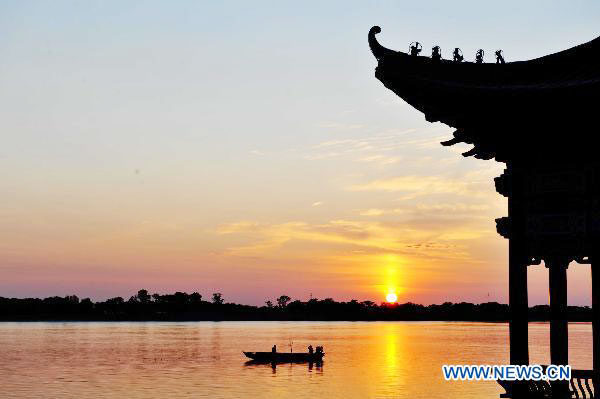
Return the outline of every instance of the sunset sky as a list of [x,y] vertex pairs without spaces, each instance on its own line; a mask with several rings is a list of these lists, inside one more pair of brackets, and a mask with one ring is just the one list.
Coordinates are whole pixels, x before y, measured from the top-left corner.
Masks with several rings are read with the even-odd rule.
[[[470,60],[478,48],[485,48],[489,62],[495,49],[503,48],[507,61],[529,59],[571,47],[599,36],[600,3],[596,1],[438,1],[337,2],[55,1],[2,1],[0,12],[0,296],[42,296],[74,294],[95,299],[130,295],[142,287],[152,292],[197,291],[206,297],[219,290],[227,301],[259,304],[283,294],[306,301],[309,297],[382,301],[389,292],[397,293],[399,302],[507,301],[507,241],[496,234],[494,219],[506,215],[506,200],[494,191],[493,177],[502,173],[503,164],[464,158],[459,154],[470,147],[443,148],[438,142],[451,137],[451,127],[427,123],[422,115],[391,93],[374,76],[375,61],[366,42],[370,26],[381,25],[380,43],[405,52],[411,41],[421,41],[426,51],[439,44],[446,59],[457,45]],[[569,270],[570,304],[590,303],[589,266],[573,264]],[[531,303],[547,303],[547,270],[535,265],[529,270]]]

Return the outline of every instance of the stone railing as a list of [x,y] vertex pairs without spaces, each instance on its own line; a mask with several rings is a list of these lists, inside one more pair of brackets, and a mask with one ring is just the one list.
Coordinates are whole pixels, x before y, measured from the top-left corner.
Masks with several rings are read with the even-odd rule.
[[596,398],[595,394],[594,383],[594,370],[572,370],[571,375],[571,379],[570,383],[571,393],[572,398],[592,399]]
[[[523,392],[522,398],[515,395],[514,399],[545,398],[552,398],[552,389],[550,381],[537,381],[530,380],[526,381],[497,381],[504,388],[506,392],[500,395],[501,398],[513,398],[513,392],[518,391]],[[580,399],[596,399],[594,384],[594,370],[577,370],[573,369],[571,372],[571,379],[569,384],[570,388],[570,394],[571,398]],[[520,387],[514,387],[518,383]]]

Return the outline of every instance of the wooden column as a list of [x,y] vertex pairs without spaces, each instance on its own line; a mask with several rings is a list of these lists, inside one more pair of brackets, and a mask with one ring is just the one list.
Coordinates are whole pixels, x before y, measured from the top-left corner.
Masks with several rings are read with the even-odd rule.
[[510,340],[510,364],[529,364],[528,339],[528,300],[527,277],[527,258],[525,253],[525,249],[521,242],[514,239],[509,239],[509,298],[510,320],[509,324]]
[[[568,259],[556,257],[545,260],[549,271],[550,317],[550,341],[551,363],[557,365],[568,365],[568,326],[567,303],[567,277]],[[552,383],[552,397],[561,399],[570,397],[568,381],[557,381]]]
[[549,270],[550,324],[551,364],[568,364],[568,331],[567,308],[567,273],[568,261],[559,259],[545,261]]

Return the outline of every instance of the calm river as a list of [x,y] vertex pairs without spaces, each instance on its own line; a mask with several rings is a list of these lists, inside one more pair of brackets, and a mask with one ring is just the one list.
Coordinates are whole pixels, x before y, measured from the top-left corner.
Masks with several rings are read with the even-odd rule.
[[[502,391],[495,382],[445,382],[441,373],[442,364],[504,364],[508,362],[508,328],[507,324],[422,322],[298,322],[82,323],[0,323],[0,398],[329,398],[497,398]],[[324,346],[326,354],[323,366],[309,368],[308,364],[280,365],[273,369],[270,365],[246,365],[242,350],[268,350],[276,343],[279,351],[288,350],[291,340],[295,351],[305,351],[308,344]],[[570,324],[570,357],[573,368],[591,368],[591,324]],[[530,324],[531,362],[549,364],[548,324]]]

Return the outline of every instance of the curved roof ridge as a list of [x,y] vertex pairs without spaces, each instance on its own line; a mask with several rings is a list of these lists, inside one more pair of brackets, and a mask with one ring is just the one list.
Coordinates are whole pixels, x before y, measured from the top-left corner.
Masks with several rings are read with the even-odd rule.
[[[600,36],[596,37],[596,38],[584,43],[572,47],[539,57],[526,60],[522,60],[506,62],[506,64],[515,64],[532,62],[545,61],[555,58],[571,57],[576,56],[578,57],[584,55],[579,53],[586,53],[595,59],[600,59]],[[373,54],[378,60],[389,55],[409,55],[401,51],[397,51],[386,48],[379,43],[376,37],[381,31],[380,26],[373,26],[369,31],[368,37],[369,45]],[[418,56],[421,58],[429,59],[429,57]]]

